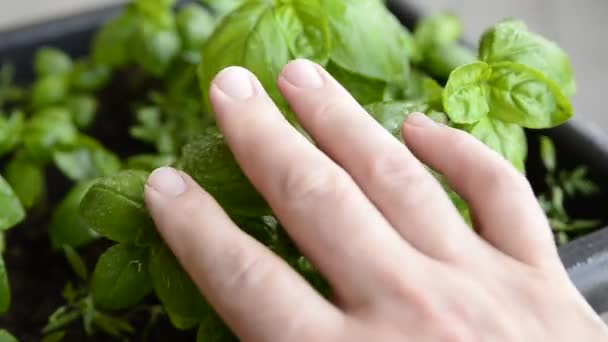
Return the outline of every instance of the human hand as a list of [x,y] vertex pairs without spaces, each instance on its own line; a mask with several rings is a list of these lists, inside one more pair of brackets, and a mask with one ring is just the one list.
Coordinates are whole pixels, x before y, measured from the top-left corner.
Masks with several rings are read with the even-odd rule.
[[[286,121],[254,76],[242,68],[231,67],[218,74],[209,92],[218,123],[240,166],[267,201],[298,247],[327,278],[335,294],[331,301],[324,299],[282,260],[233,224],[222,208],[187,175],[166,167],[156,170],[146,185],[146,201],[161,234],[210,303],[243,341],[607,341],[608,329],[577,292],[560,263],[546,219],[526,179],[504,159],[464,132],[438,125],[422,114],[410,114],[402,129],[407,147],[389,134],[321,67],[301,59],[286,66],[278,80],[278,87],[317,146],[313,145]],[[469,202],[477,234],[466,225],[434,177],[426,170],[421,161],[442,174],[450,185]]]

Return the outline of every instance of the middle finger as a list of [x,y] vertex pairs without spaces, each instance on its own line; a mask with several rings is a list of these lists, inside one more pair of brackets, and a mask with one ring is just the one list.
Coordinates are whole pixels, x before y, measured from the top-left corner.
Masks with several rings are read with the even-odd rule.
[[[466,251],[480,242],[468,228],[440,185],[407,148],[391,135],[368,114],[344,88],[319,66],[306,60],[297,60],[286,66],[279,78],[279,87],[306,130],[311,134],[322,150],[348,171],[365,193],[404,238],[421,251],[433,257],[444,261],[466,255]],[[318,78],[322,80],[315,88],[302,81],[311,78]]]

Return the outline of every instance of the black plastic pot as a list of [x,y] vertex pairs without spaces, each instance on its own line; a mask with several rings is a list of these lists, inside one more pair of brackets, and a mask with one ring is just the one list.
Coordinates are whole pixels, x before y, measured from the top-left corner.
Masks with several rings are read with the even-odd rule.
[[[52,265],[63,265],[62,257],[52,253],[45,235],[45,223],[43,218],[39,221],[25,223],[26,227],[19,227],[10,233],[8,246],[18,246],[18,250],[7,254],[7,265],[12,276],[15,301],[11,314],[30,321],[18,326],[25,332],[29,329],[39,329],[52,309],[60,304],[60,299],[48,301],[47,296],[59,297],[63,283],[70,273],[65,267]],[[32,60],[37,48],[44,45],[58,47],[77,57],[87,55],[92,35],[100,24],[120,10],[115,7],[23,28],[0,34],[0,62],[9,61],[16,66],[18,83],[26,84],[33,79]],[[608,221],[607,211],[602,206],[608,203],[608,138],[599,128],[581,118],[576,118],[564,126],[543,132],[530,132],[530,157],[528,168],[532,185],[542,183],[542,173],[534,137],[539,134],[545,134],[553,138],[557,145],[560,163],[565,166],[588,165],[593,179],[597,182],[602,190],[599,196],[574,205],[572,209],[582,214],[599,213]],[[576,285],[598,312],[608,311],[608,228],[573,241],[559,250],[562,259]],[[96,124],[92,133],[113,150],[119,150],[124,154],[142,149],[137,144],[115,135],[117,124],[102,122]],[[412,27],[419,16],[400,1],[387,1],[391,9],[406,26]],[[57,200],[68,190],[69,184],[60,174],[51,172],[48,176],[50,187],[49,200]],[[128,127],[129,108],[118,106],[120,113],[101,114],[110,120],[122,120],[119,126]],[[112,92],[102,95],[101,110],[111,108],[115,111],[116,106],[104,105],[103,101],[110,102],[120,101],[126,95],[112,96]],[[27,336],[22,336],[23,341],[36,340],[37,331],[30,331]],[[16,322],[0,318],[0,327]],[[36,305],[30,308],[21,298]],[[161,335],[159,340],[166,340],[171,337]],[[19,258],[33,259],[24,263]]]

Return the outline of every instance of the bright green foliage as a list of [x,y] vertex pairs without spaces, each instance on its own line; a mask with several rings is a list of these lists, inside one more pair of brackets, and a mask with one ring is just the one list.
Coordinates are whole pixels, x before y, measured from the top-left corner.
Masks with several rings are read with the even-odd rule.
[[71,190],[57,207],[52,215],[49,228],[49,235],[53,248],[58,249],[65,245],[75,248],[82,247],[96,240],[99,235],[93,230],[89,226],[81,216],[79,212],[80,203],[85,194],[89,189],[93,182],[86,182],[75,186]]
[[28,209],[37,204],[43,194],[45,187],[45,176],[42,168],[40,164],[28,158],[25,153],[17,153],[7,165],[4,172],[7,181],[10,185],[24,207]]
[[155,293],[163,305],[173,325],[180,329],[186,330],[195,327],[208,315],[212,314],[213,311],[203,298],[198,289],[187,274],[183,270],[171,252],[165,247],[151,249],[149,269]]
[[148,249],[139,247],[128,244],[116,244],[100,256],[94,271],[91,286],[93,298],[96,304],[103,308],[115,310],[128,308],[136,304],[146,296],[152,292],[152,285],[150,280],[148,258]]
[[443,13],[423,18],[414,31],[414,39],[420,56],[418,61],[414,61],[430,74],[440,79],[447,79],[452,71],[460,66],[476,61],[475,53],[468,48],[461,45],[459,42],[462,32],[462,25],[458,17],[449,13]]
[[19,342],[16,338],[7,331],[3,329],[0,329],[0,342]]
[[219,133],[215,132],[210,132],[194,140],[184,148],[180,164],[183,170],[190,175],[225,208],[230,212],[237,215],[254,216],[260,216],[271,213],[268,206],[240,169],[228,147]]
[[77,129],[73,123],[69,111],[64,108],[58,107],[53,107],[37,113],[27,122],[23,134],[23,142],[28,154],[36,160],[43,162],[50,160],[53,152],[56,148],[69,146],[77,141]]
[[63,172],[67,177],[77,182],[89,180],[113,174],[117,172],[121,167],[121,163],[118,157],[113,153],[107,150],[95,140],[84,135],[79,135],[75,141],[68,146],[56,149],[53,153],[53,159],[57,168]]
[[11,228],[23,220],[25,216],[25,211],[17,196],[3,177],[0,174],[0,208],[3,208],[0,212],[0,232]]
[[46,47],[39,49],[35,56],[34,67],[38,76],[43,77],[54,75],[64,75],[68,73],[72,70],[73,63],[70,57],[62,51],[57,49]]
[[9,308],[11,299],[11,291],[9,282],[5,266],[4,260],[0,254],[0,314],[3,314],[7,312]]
[[19,144],[20,142],[24,124],[24,114],[19,111],[15,112],[8,118],[5,117],[1,111],[0,114],[0,156],[1,156],[9,152]]
[[147,245],[153,243],[156,238],[154,225],[146,210],[143,200],[144,186],[148,173],[134,170],[118,172],[114,176],[102,178],[93,184],[81,202],[81,214],[88,224],[100,235],[117,242],[126,243],[133,243],[137,245]]

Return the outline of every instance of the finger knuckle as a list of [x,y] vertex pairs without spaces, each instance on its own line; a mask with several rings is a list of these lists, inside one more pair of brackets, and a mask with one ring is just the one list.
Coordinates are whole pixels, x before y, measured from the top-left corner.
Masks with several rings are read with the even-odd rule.
[[348,191],[349,186],[348,181],[348,176],[343,172],[322,167],[317,168],[303,169],[298,168],[287,173],[283,182],[282,190],[283,196],[290,204],[297,203],[316,203],[322,199],[344,197]]
[[[402,198],[405,206],[419,204],[421,199],[430,193],[434,180],[432,177],[417,160],[409,162],[403,156],[395,154],[382,154],[374,159],[370,165],[367,177],[368,181],[375,187],[386,189],[403,189],[403,194]],[[415,196],[407,196],[407,194],[415,194]]]
[[222,266],[228,273],[222,285],[221,286],[226,289],[258,288],[264,284],[269,275],[269,264],[262,257],[241,246],[233,246],[225,249],[221,259]]
[[352,109],[348,102],[343,97],[337,96],[328,100],[320,102],[310,116],[315,127],[320,127],[324,125],[332,125],[328,122],[331,120],[338,117],[336,114],[347,112],[352,112]]
[[529,183],[523,174],[510,167],[506,161],[500,163],[496,163],[487,169],[484,176],[487,188],[499,192],[518,193],[527,195],[531,194],[531,188]]

